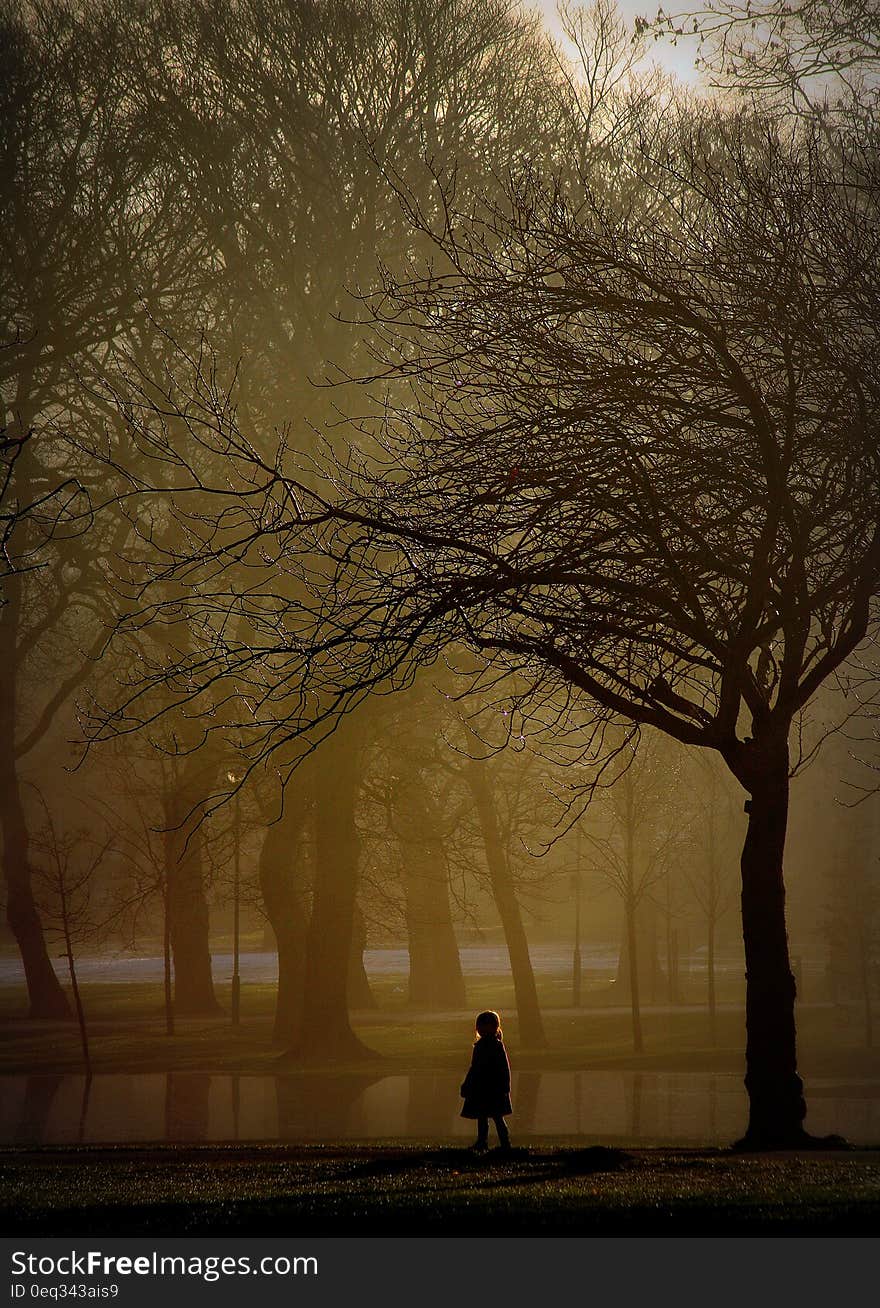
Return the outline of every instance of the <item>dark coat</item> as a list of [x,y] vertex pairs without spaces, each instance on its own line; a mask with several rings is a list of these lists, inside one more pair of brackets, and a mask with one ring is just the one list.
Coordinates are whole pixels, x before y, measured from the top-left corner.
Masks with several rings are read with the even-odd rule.
[[509,1115],[512,1111],[510,1092],[511,1083],[509,1062],[503,1042],[493,1035],[480,1037],[473,1047],[471,1066],[459,1091],[465,1100],[461,1113],[462,1118],[494,1118]]

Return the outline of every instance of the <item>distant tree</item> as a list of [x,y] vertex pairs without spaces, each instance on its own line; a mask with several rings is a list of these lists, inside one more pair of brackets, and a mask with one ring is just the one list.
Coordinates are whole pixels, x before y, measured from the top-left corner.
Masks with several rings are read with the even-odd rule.
[[[101,469],[64,437],[75,424],[81,433],[86,419],[95,435],[112,416],[92,403],[76,372],[100,373],[127,325],[140,312],[143,287],[167,303],[169,284],[179,278],[194,250],[186,227],[175,232],[167,177],[153,169],[148,124],[135,113],[130,93],[133,51],[123,32],[114,3],[83,6],[73,0],[4,0],[0,5],[0,45],[4,52],[4,75],[0,84],[0,206],[0,397],[3,407],[3,538],[15,569],[6,568],[0,614],[0,818],[9,923],[22,957],[32,1016],[69,1017],[69,1005],[50,966],[30,884],[29,842],[21,780],[37,746],[46,740],[93,669],[109,617],[107,573],[125,545],[129,525],[91,515],[90,504],[102,501]],[[18,523],[14,541],[8,536],[10,505]]]
[[[369,346],[352,291],[373,277],[377,257],[396,267],[424,237],[409,225],[383,167],[426,193],[432,188],[426,157],[455,168],[462,190],[472,191],[527,150],[558,148],[561,118],[558,69],[538,21],[509,0],[382,0],[355,7],[337,0],[291,5],[282,0],[250,0],[232,9],[191,2],[132,11],[124,24],[144,63],[143,85],[130,87],[131,102],[148,122],[166,125],[166,148],[157,152],[157,172],[181,178],[190,202],[174,215],[198,246],[195,258],[208,273],[199,321],[209,328],[213,358],[204,362],[205,398],[213,405],[224,375],[236,371],[234,410],[263,454],[273,448],[275,423],[295,411],[304,452],[320,444],[314,428],[333,432],[340,396],[314,384],[341,361],[358,370],[370,362]],[[357,919],[342,904],[356,893],[354,813],[341,814],[343,775],[348,801],[355,803],[361,783],[334,754],[335,742],[315,764],[314,922],[308,948],[319,952],[334,979],[352,944],[342,936]],[[121,340],[118,353],[122,376],[111,390],[94,387],[112,409],[114,397],[138,409],[137,385],[165,384],[175,365],[163,352],[168,338],[145,332],[146,342]],[[179,521],[160,502],[148,511],[143,500],[132,517],[134,545],[125,558],[160,572],[174,552]],[[198,818],[219,790],[202,767],[191,788],[184,762],[176,826],[186,812]],[[202,349],[187,317],[151,304],[152,311],[193,362]],[[126,495],[140,485],[140,459],[155,446],[116,446]],[[164,669],[172,682],[171,658],[181,670],[198,660],[180,632],[173,631]],[[145,633],[129,646],[133,663],[145,655],[154,667],[161,662]],[[340,1052],[353,1048],[347,1013],[341,1006],[335,1016]],[[226,451],[204,455],[203,472],[222,475]],[[235,730],[232,701],[207,732]],[[187,427],[174,426],[169,412],[169,436],[187,446]],[[278,574],[289,603],[297,603],[297,585]],[[283,716],[295,711],[299,691],[290,684],[290,707],[275,706]],[[244,571],[230,560],[228,576],[247,584]],[[181,726],[181,745],[191,749],[191,728]],[[319,1026],[331,1030],[325,1003]],[[340,878],[346,866],[350,885],[344,892]],[[103,452],[92,431],[86,444]],[[334,982],[325,993],[344,999]],[[196,731],[194,749],[205,751]]]
[[152,912],[158,902],[160,909],[163,971],[163,1002],[166,1034],[170,1036],[176,1031],[173,996],[173,974],[167,864],[162,830],[163,792],[169,780],[158,759],[155,771],[141,759],[132,758],[133,750],[117,751],[112,800],[98,800],[98,809],[104,822],[112,825],[114,847],[126,864],[128,875],[117,908],[125,938],[132,947],[137,941],[143,916]]
[[865,1045],[869,1048],[874,1044],[875,1007],[880,991],[880,865],[874,837],[874,816],[865,805],[845,814],[834,865],[830,873],[824,925],[828,947],[830,980],[834,999],[860,1002],[862,1008]]
[[37,902],[48,940],[61,945],[69,977],[86,1072],[91,1075],[91,1062],[86,1019],[76,969],[76,953],[84,944],[95,944],[110,918],[105,904],[103,911],[98,907],[95,883],[96,875],[110,848],[109,838],[99,845],[87,831],[59,832],[47,803],[37,791],[42,818],[34,840]]
[[522,766],[518,773],[498,755],[491,757],[481,756],[479,745],[471,739],[469,743],[470,754],[462,761],[462,774],[471,795],[481,836],[489,884],[502,925],[513,979],[520,1041],[525,1048],[544,1049],[548,1043],[530,953],[521,903],[521,888],[517,874],[514,845],[516,840],[514,810],[521,823],[525,815],[517,801],[522,799],[522,789],[516,782],[535,783]]
[[718,760],[710,754],[696,755],[690,802],[692,821],[688,843],[681,861],[683,873],[705,926],[707,1002],[712,1045],[717,1041],[716,955],[719,922],[733,905],[736,887],[733,864],[729,857],[733,820],[731,800],[725,785],[727,779]]
[[618,774],[608,778],[607,786],[595,792],[592,805],[579,821],[589,854],[588,862],[598,877],[604,880],[621,900],[624,918],[624,936],[615,988],[622,1002],[630,1001],[634,1052],[641,1053],[644,1047],[641,1007],[644,998],[642,985],[648,971],[640,942],[651,952],[651,961],[656,961],[657,949],[653,929],[647,941],[638,927],[647,908],[654,905],[661,887],[670,874],[671,865],[679,859],[683,834],[682,805],[675,802],[675,770],[670,764],[669,751],[645,739],[636,751],[635,746],[623,747]]
[[273,1030],[273,1039],[287,1048],[295,1047],[299,1039],[303,1017],[305,964],[313,873],[310,825],[313,815],[312,779],[304,767],[283,796],[283,805],[271,786],[262,787],[257,795],[267,829],[258,860],[258,873],[263,907],[275,938],[278,964],[278,979]]
[[[442,772],[436,755],[444,748],[436,733],[437,719],[415,687],[398,707],[403,715],[396,718],[397,739],[389,739],[386,808],[390,829],[396,839],[404,895],[409,958],[409,1001],[416,1009],[462,1009],[465,1005],[465,988],[450,900],[450,867],[449,848],[460,813],[461,799],[455,795],[450,777]],[[407,708],[413,717],[407,720]]]
[[[104,768],[96,766],[96,803],[100,806],[110,792],[119,803],[121,835],[131,869],[141,868],[131,890],[135,903],[140,895],[145,907],[155,894],[161,897],[165,943],[170,951],[170,973],[174,1010],[180,1016],[219,1013],[212,972],[208,894],[216,861],[217,834],[199,822],[205,796],[215,792],[232,793],[224,771],[224,752],[213,740],[205,750],[196,748],[202,737],[198,726],[181,713],[163,730],[156,730],[113,751],[109,783],[102,775]],[[130,666],[141,658],[161,660],[171,674],[184,664],[188,634],[178,626],[152,632],[137,647],[127,646],[115,660],[106,660],[93,669],[89,693],[100,693],[102,686],[126,684]],[[104,812],[104,821],[113,827],[113,812]],[[160,863],[156,863],[158,842],[161,847]]]
[[540,782],[536,775],[536,754],[495,749],[478,735],[473,723],[455,713],[455,677],[449,670],[420,678],[411,689],[397,697],[377,742],[383,762],[371,767],[370,790],[383,789],[384,822],[401,863],[410,954],[410,1002],[427,1007],[458,1008],[464,1006],[465,991],[449,902],[452,897],[462,915],[468,914],[472,887],[489,890],[499,916],[510,961],[520,1041],[528,1047],[543,1048],[546,1041],[528,945],[522,902],[523,890],[533,890],[542,873],[534,871],[538,862],[525,853],[523,842],[528,834],[537,842],[543,833],[537,813]]
[[[179,833],[168,831],[166,824],[173,820],[173,799],[177,786],[175,760],[143,741],[127,741],[113,752],[110,777],[104,777],[100,793],[94,796],[92,806],[104,826],[112,832],[113,846],[125,869],[114,891],[114,915],[131,948],[135,947],[145,920],[152,921],[158,907],[163,965],[163,994],[166,1034],[175,1034],[175,1013],[190,1013],[185,954],[188,940],[174,919],[175,892],[180,897],[180,874],[176,859],[180,841]],[[178,960],[184,979],[182,987],[176,975]],[[199,844],[199,866],[203,850]]]

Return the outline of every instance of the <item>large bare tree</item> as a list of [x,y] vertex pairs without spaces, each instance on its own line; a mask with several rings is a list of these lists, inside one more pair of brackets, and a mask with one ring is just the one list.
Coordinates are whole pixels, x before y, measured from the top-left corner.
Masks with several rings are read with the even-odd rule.
[[[749,1144],[784,1144],[803,1139],[804,1100],[796,1066],[793,980],[788,960],[782,866],[791,764],[788,735],[795,717],[870,631],[880,571],[877,403],[877,216],[862,187],[849,187],[846,165],[814,135],[781,136],[772,124],[744,114],[733,120],[693,116],[666,140],[665,203],[647,212],[621,208],[589,186],[580,204],[532,179],[511,192],[509,208],[465,223],[450,204],[436,241],[455,269],[446,277],[389,282],[373,306],[397,374],[411,383],[406,401],[389,414],[384,431],[386,455],[399,479],[363,476],[355,489],[364,507],[336,500],[328,551],[359,548],[365,574],[392,540],[405,549],[388,591],[400,619],[419,592],[418,615],[398,623],[391,664],[445,628],[493,659],[506,658],[583,695],[585,704],[718,752],[748,793],[749,826],[742,857],[742,911],[747,970],[747,1085],[750,1096]],[[365,535],[338,525],[360,513],[370,522]]]
[[[783,858],[791,771],[790,730],[802,708],[873,630],[880,573],[876,199],[847,183],[847,164],[817,136],[786,134],[754,115],[701,114],[692,107],[641,140],[656,179],[643,203],[627,184],[625,204],[607,176],[566,194],[531,173],[512,182],[507,201],[457,212],[453,185],[438,178],[439,220],[410,203],[410,218],[434,240],[439,260],[430,273],[388,278],[370,308],[389,379],[384,416],[366,427],[381,452],[303,467],[283,449],[266,461],[234,426],[213,420],[209,395],[185,413],[192,447],[224,448],[240,477],[208,488],[178,449],[178,514],[186,521],[187,485],[193,492],[188,535],[170,561],[205,656],[190,669],[189,702],[207,704],[244,679],[250,688],[236,728],[257,759],[307,731],[322,733],[373,689],[405,683],[454,640],[517,675],[528,689],[509,719],[558,702],[560,724],[606,720],[656,727],[684,744],[717,752],[747,793],[748,828],[742,855],[742,917],[747,969],[746,1054],[750,1147],[806,1144],[784,905]],[[104,730],[136,725],[164,678],[150,669]],[[247,594],[223,585],[222,570],[230,559],[252,570]],[[230,608],[247,621],[248,640],[228,642]],[[303,585],[295,603],[277,578],[294,573]],[[153,423],[154,410],[128,412],[134,429]],[[149,595],[129,623],[157,618]],[[202,511],[209,488],[218,508]]]

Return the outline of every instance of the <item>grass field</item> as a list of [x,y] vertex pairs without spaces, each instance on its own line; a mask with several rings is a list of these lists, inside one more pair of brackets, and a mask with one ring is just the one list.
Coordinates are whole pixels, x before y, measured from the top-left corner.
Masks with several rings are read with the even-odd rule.
[[285,1148],[229,1146],[15,1150],[0,1154],[1,1217],[6,1234],[56,1235],[402,1235],[585,1236],[608,1235],[875,1235],[880,1226],[880,1150],[749,1156],[721,1150],[577,1148],[563,1143],[541,1144],[511,1154],[475,1156],[462,1149],[383,1144],[353,1147],[332,1144]]
[[[84,988],[94,1072],[189,1071],[266,1073],[277,1070],[284,1046],[272,1041],[272,993],[267,985],[244,997],[242,1025],[233,1029],[225,1012],[215,1017],[178,1020],[174,1036],[166,1035],[157,986],[128,983]],[[515,1012],[504,1018],[506,1041],[518,1068],[551,1071],[616,1067],[647,1070],[743,1071],[745,1033],[743,1009],[730,1005],[719,1011],[716,1044],[712,1044],[706,1011],[694,1006],[643,1010],[644,1052],[634,1055],[630,1014],[626,1008],[603,1006],[575,1011],[566,1007],[546,1007],[544,1012],[549,1048],[537,1052],[521,1046]],[[473,988],[468,1012],[420,1015],[392,1005],[353,1015],[354,1028],[375,1057],[368,1063],[397,1072],[457,1069],[470,1046],[472,1014],[493,987],[489,983]],[[880,1076],[880,1048],[866,1049],[858,1015],[836,1007],[814,1005],[800,1007],[798,1021],[802,1071],[813,1076]],[[24,1016],[24,998],[4,990],[0,1003],[0,1072],[69,1072],[81,1070],[82,1056],[75,1024],[35,1022]],[[219,987],[221,1004],[227,998]]]

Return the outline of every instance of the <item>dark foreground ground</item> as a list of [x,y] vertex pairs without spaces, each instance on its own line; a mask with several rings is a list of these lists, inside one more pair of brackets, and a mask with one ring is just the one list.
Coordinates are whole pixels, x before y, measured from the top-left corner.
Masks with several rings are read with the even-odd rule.
[[171,1146],[8,1149],[0,1153],[0,1220],[5,1233],[51,1236],[112,1235],[515,1235],[797,1235],[876,1236],[880,1230],[880,1149],[755,1155],[722,1150],[581,1148],[549,1144],[479,1157],[458,1148],[389,1145],[259,1146]]

